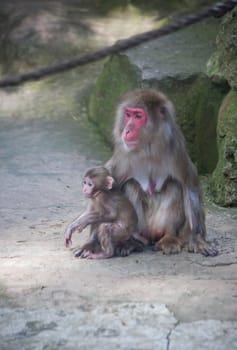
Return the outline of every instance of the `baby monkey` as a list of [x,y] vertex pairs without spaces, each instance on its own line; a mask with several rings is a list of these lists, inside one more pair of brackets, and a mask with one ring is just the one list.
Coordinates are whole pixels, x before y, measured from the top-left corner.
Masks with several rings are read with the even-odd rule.
[[[105,167],[96,167],[88,170],[84,176],[82,188],[84,196],[90,200],[87,210],[76,219],[67,227],[65,235],[65,245],[68,247],[71,243],[72,234],[76,231],[82,232],[88,225],[91,225],[91,230],[90,241],[75,253],[75,256],[81,256],[82,258],[97,259],[109,258],[115,255],[119,251],[121,256],[129,255],[132,251],[127,249],[131,242],[135,243],[133,251],[141,251],[143,246],[147,244],[146,239],[138,234],[137,227],[138,218],[134,208],[128,199],[116,188],[116,184],[114,179]],[[95,247],[95,239],[97,242],[97,250]]]

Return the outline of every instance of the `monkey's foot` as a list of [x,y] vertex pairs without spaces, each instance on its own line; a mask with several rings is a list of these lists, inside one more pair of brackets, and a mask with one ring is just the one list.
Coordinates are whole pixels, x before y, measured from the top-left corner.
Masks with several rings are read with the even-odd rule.
[[115,254],[117,256],[124,257],[129,255],[133,252],[142,252],[143,250],[144,245],[140,242],[136,241],[128,241],[128,242],[121,244],[116,247]]
[[87,258],[87,256],[89,253],[93,253],[89,250],[87,250],[83,248],[80,248],[74,251],[74,256],[77,257],[83,258]]
[[156,243],[154,247],[154,250],[162,250],[164,254],[176,254],[181,252],[182,248],[181,243],[177,237],[169,235],[166,235],[157,242]]
[[211,256],[213,257],[219,254],[217,249],[213,247],[200,236],[202,235],[197,235],[195,241],[192,237],[190,240],[188,244],[188,251],[194,253],[200,253],[204,255],[205,256]]
[[86,258],[88,253],[97,253],[101,251],[101,249],[99,243],[97,242],[92,241],[91,243],[90,241],[86,243],[83,246],[78,248],[79,249],[74,250],[74,256],[77,257]]
[[117,256],[124,257],[130,255],[133,250],[133,247],[134,246],[126,244],[128,245],[121,245],[117,247],[116,246],[115,255]]

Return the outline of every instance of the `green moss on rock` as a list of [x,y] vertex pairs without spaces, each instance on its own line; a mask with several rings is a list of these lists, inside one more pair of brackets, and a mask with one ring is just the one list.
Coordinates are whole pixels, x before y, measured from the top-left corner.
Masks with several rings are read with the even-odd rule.
[[220,27],[220,30],[217,37],[218,61],[219,68],[222,76],[226,79],[232,88],[237,88],[237,6],[231,12],[227,13],[224,17]]
[[89,117],[98,127],[101,133],[107,142],[111,143],[111,132],[114,116],[115,107],[118,101],[118,98],[126,92],[140,86],[140,82],[141,80],[139,71],[136,67],[129,63],[127,56],[123,55],[115,55],[108,61],[106,63],[103,70],[98,78],[94,92],[91,96],[89,103]]
[[207,75],[212,81],[213,82],[217,84],[227,85],[228,84],[221,71],[219,61],[219,53],[216,51],[210,58],[207,63],[206,66],[206,71]]
[[237,92],[231,91],[226,97],[223,102],[219,112],[217,130],[217,135],[219,159],[217,166],[213,174],[212,181],[215,202],[223,206],[233,206],[237,205]]
[[217,161],[216,129],[217,117],[218,111],[222,100],[227,91],[225,86],[213,84],[204,74],[199,76],[190,78],[185,80],[165,79],[152,86],[160,89],[166,93],[175,105],[177,120],[184,134],[186,141],[189,153],[192,159],[196,164],[200,173],[211,173],[215,168]]
[[197,166],[200,173],[211,173],[215,167],[218,159],[216,139],[216,128],[218,111],[225,91],[221,86],[217,86],[212,83],[208,78],[205,77],[197,79],[197,80],[193,87],[194,95],[196,92],[196,108],[194,111],[194,116],[196,124],[195,147],[195,154]]

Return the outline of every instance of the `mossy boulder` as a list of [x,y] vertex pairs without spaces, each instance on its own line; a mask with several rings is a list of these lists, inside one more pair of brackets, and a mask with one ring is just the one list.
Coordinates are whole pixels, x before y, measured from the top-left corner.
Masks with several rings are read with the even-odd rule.
[[215,202],[223,206],[237,206],[237,91],[231,91],[224,99],[219,112],[218,118],[217,131],[218,151],[219,157],[217,166],[213,174],[212,180]]
[[206,70],[207,75],[211,80],[213,83],[225,85],[225,84],[228,85],[228,83],[226,79],[225,79],[221,70],[220,71],[219,58],[219,52],[216,51],[209,59],[206,66],[207,69]]
[[89,117],[96,123],[107,140],[111,143],[111,128],[113,123],[116,104],[123,93],[135,88],[154,88],[162,91],[169,96],[175,106],[177,114],[177,119],[184,133],[190,155],[198,167],[200,173],[211,173],[215,168],[217,161],[216,130],[216,123],[219,106],[228,88],[224,85],[212,83],[206,74],[206,62],[215,50],[215,42],[219,21],[211,19],[198,24],[179,32],[145,44],[120,55],[116,55],[107,61],[97,81],[95,89],[91,96],[89,107]]
[[228,82],[232,88],[237,88],[237,5],[232,11],[228,13],[223,17],[217,37],[218,64],[222,75]]

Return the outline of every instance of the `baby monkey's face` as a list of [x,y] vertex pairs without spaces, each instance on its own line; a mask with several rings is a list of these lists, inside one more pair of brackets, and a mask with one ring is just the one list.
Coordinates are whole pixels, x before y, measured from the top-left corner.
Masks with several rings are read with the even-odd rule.
[[95,185],[91,178],[87,177],[84,177],[83,181],[82,188],[83,193],[86,198],[92,198],[94,192],[95,186]]

